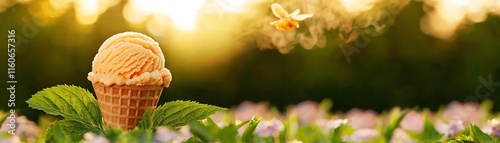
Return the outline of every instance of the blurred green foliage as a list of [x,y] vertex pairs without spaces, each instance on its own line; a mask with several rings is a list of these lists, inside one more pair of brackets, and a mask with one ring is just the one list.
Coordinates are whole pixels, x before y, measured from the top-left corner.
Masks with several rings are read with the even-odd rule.
[[[213,77],[184,69],[180,65],[181,61],[172,61],[167,58],[166,66],[173,74],[172,86],[164,90],[160,103],[176,100],[191,100],[224,107],[231,107],[245,100],[260,101],[268,101],[281,109],[288,105],[307,100],[319,101],[327,97],[334,101],[333,110],[348,110],[352,108],[368,108],[380,111],[394,106],[411,107],[428,107],[435,109],[454,100],[463,101],[469,96],[475,96],[476,87],[482,85],[477,77],[482,77],[487,80],[489,75],[493,76],[493,81],[500,82],[500,37],[500,18],[490,16],[487,21],[470,26],[462,30],[453,41],[443,41],[424,34],[419,27],[420,19],[424,13],[421,3],[412,2],[396,16],[394,24],[382,35],[371,38],[368,46],[362,49],[360,53],[351,55],[352,62],[348,63],[337,43],[332,40],[328,42],[326,47],[308,50],[296,47],[290,54],[284,55],[275,50],[259,50],[254,42],[245,43],[246,51],[232,59],[221,76]],[[132,29],[123,18],[121,11],[122,6],[109,8],[93,26],[78,26],[71,10],[60,18],[51,21],[51,26],[37,28],[36,34],[17,46],[16,53],[16,106],[20,114],[27,114],[33,121],[40,113],[28,108],[25,101],[39,90],[60,84],[71,84],[83,87],[93,92],[91,84],[86,78],[91,69],[92,61],[100,45],[111,35]],[[25,5],[16,5],[0,14],[0,29],[4,35],[0,42],[4,50],[0,56],[2,60],[1,69],[7,68],[6,39],[8,29],[16,29],[19,33],[23,25],[23,18],[32,19]],[[494,101],[500,101],[500,87],[495,87],[495,91],[488,97]],[[7,109],[8,96],[1,96],[0,101],[5,101],[0,107]],[[5,70],[0,85],[7,87]],[[167,41],[159,41],[160,45],[168,45]],[[495,106],[493,111],[500,111],[500,106]],[[334,35],[328,35],[327,39],[335,39]],[[8,95],[5,87],[1,95]],[[145,29],[135,31],[147,33]],[[482,93],[489,92],[483,88]]]

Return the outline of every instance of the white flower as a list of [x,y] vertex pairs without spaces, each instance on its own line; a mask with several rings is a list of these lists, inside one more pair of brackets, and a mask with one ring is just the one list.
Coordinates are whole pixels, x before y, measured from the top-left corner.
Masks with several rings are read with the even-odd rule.
[[325,112],[327,111],[322,110],[319,104],[319,103],[312,101],[303,101],[296,105],[293,110],[292,113],[296,113],[298,120],[301,125],[306,125],[324,117],[326,113]]
[[192,136],[192,135],[189,130],[190,130],[189,126],[183,126],[178,130],[174,130],[164,127],[158,127],[156,133],[154,137],[154,139],[156,142],[165,143],[181,143]]
[[102,136],[99,136],[91,132],[88,132],[84,134],[84,138],[82,142],[83,143],[109,143],[109,140],[106,138]]
[[333,129],[335,129],[342,125],[347,124],[348,120],[346,119],[335,119],[327,120],[321,119],[323,120],[317,120],[316,123],[318,126],[322,127],[325,132],[328,132],[332,130]]
[[282,122],[279,120],[274,119],[269,121],[264,121],[264,120],[259,123],[256,128],[255,131],[256,132],[258,136],[265,137],[273,137],[277,135],[278,135],[278,133],[284,130],[284,126]]
[[400,124],[401,128],[404,130],[414,131],[420,133],[422,132],[424,125],[424,119],[422,114],[418,112],[414,111],[411,111],[404,117]]
[[169,129],[164,127],[158,127],[156,131],[155,138],[154,136],[155,141],[162,142],[169,142],[173,140],[178,137],[180,133],[178,131]]
[[391,139],[390,142],[391,143],[415,143],[418,141],[413,140],[405,131],[399,128],[395,129]]
[[249,101],[245,101],[240,104],[239,104],[235,110],[234,115],[237,120],[245,121],[247,120],[251,120],[254,116],[267,118],[266,117],[268,113],[269,111],[269,110],[266,104],[262,102],[256,103]]
[[[36,142],[39,137],[40,133],[40,129],[36,123],[32,121],[28,120],[29,119],[25,116],[16,116],[15,121],[16,119],[15,126],[15,132],[14,132],[16,136],[11,137],[10,142],[14,143],[17,139],[15,138],[26,140],[26,142]],[[9,124],[10,120],[6,120],[2,123],[2,128],[1,126],[0,131],[7,131],[11,128]],[[10,139],[5,139],[0,141],[0,143],[1,143]]]
[[373,129],[358,129],[360,130],[356,130],[350,137],[349,140],[353,142],[369,142],[370,140],[375,138],[379,136],[379,132],[377,130]]
[[350,123],[350,126],[356,129],[371,128],[375,128],[378,118],[378,114],[374,111],[370,110],[366,110],[356,109],[356,108],[349,111],[346,118],[349,119]]
[[11,136],[13,137],[5,138],[0,140],[0,143],[22,143],[21,138],[18,136]]
[[485,120],[487,116],[487,112],[482,108],[480,106],[478,103],[462,103],[455,101],[448,104],[443,113],[443,118],[448,120],[451,121],[456,121],[461,120],[464,124],[468,124],[471,122],[475,124],[477,124]]
[[442,121],[438,121],[435,126],[435,127],[438,132],[443,134],[448,137],[453,137],[457,136],[460,131],[465,130],[465,127],[462,121],[460,120],[456,121],[452,121],[448,124],[443,123]]
[[498,138],[499,136],[500,138],[500,120],[498,119],[491,119],[493,120],[488,120],[487,124],[485,125],[484,126],[481,130],[485,133],[491,135],[492,135]]
[[276,17],[280,18],[280,20],[274,21],[269,24],[276,26],[275,27],[279,30],[290,30],[295,27],[298,28],[299,28],[298,20],[299,21],[300,21],[304,20],[313,16],[313,14],[299,14],[301,10],[297,9],[289,14],[281,5],[277,3],[273,3],[271,6],[271,9],[273,13]]

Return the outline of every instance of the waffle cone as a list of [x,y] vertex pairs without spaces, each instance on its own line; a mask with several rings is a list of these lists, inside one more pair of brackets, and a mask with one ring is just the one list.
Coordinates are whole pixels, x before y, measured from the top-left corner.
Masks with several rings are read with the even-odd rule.
[[100,109],[103,117],[105,126],[110,127],[120,127],[125,130],[129,130],[135,128],[137,122],[141,120],[146,109],[155,109],[164,87],[162,86],[133,86],[127,85],[119,86],[115,85],[107,86],[101,83],[92,83],[93,87],[95,91]]

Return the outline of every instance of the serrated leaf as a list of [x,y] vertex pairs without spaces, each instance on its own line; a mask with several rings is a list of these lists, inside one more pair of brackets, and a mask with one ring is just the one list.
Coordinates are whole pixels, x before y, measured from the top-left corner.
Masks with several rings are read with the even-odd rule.
[[31,108],[41,110],[48,114],[55,115],[59,115],[64,117],[65,119],[74,120],[90,126],[95,126],[102,129],[102,118],[101,113],[99,109],[97,101],[90,92],[85,89],[75,86],[62,85],[58,85],[58,86],[47,88],[34,94],[27,102]]
[[182,126],[187,124],[191,121],[204,119],[213,114],[223,109],[223,108],[215,106],[189,101],[175,101],[169,102],[163,105],[158,107],[154,112],[153,119],[153,128],[160,126],[166,126],[175,128],[176,127]]
[[470,133],[472,136],[474,140],[474,142],[479,143],[492,143],[493,141],[491,137],[483,132],[481,130],[479,127],[471,123],[470,125],[469,123]]
[[147,109],[145,112],[141,121],[139,121],[137,125],[139,129],[151,129],[152,127],[152,118],[153,110],[151,109]]
[[59,125],[64,132],[65,133],[73,139],[77,141],[82,139],[84,134],[88,132],[93,132],[99,134],[101,133],[101,130],[99,128],[91,126],[87,126],[77,121],[64,119],[66,120],[63,120],[57,121]]
[[[82,139],[84,134],[88,132],[101,133],[101,131],[99,128],[91,126],[87,126],[78,121],[70,120],[64,119],[66,120],[61,120],[57,121],[48,128],[46,133],[44,136],[45,140],[52,138],[57,141],[64,136],[64,137],[73,141],[78,141]],[[60,140],[63,141],[68,141],[66,140]]]
[[473,137],[470,135],[466,135],[471,132],[464,132],[464,133],[457,136],[456,139],[462,141],[474,141]]
[[242,142],[245,143],[251,143],[255,142],[253,140],[254,132],[257,126],[261,120],[254,117],[253,117],[248,124],[247,129],[246,127],[242,135]]

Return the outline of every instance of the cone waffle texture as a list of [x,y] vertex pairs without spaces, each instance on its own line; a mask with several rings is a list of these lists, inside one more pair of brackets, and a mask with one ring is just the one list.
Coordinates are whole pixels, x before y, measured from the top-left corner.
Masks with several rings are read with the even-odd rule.
[[129,130],[135,128],[137,122],[141,120],[146,109],[152,109],[156,108],[159,99],[164,86],[130,86],[126,85],[118,86],[115,85],[107,86],[101,83],[93,83],[93,87],[96,93],[97,98],[102,115],[104,120],[105,126],[112,127],[120,127],[125,130]]

